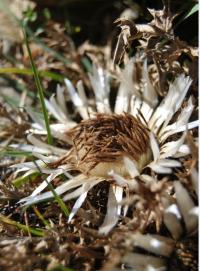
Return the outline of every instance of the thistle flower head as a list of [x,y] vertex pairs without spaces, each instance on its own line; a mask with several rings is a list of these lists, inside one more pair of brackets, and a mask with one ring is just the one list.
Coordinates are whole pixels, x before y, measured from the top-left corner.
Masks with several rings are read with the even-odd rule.
[[[108,74],[101,68],[94,65],[93,71],[89,76],[94,92],[94,108],[86,97],[82,83],[78,82],[76,90],[69,80],[65,80],[67,89],[73,103],[83,120],[78,124],[69,118],[65,104],[65,90],[58,87],[56,96],[45,102],[49,112],[60,122],[51,125],[52,132],[55,137],[68,143],[70,147],[66,150],[48,145],[31,134],[28,138],[32,145],[12,146],[33,151],[38,160],[36,161],[41,168],[41,171],[49,175],[46,180],[41,183],[31,195],[21,201],[28,205],[54,197],[52,192],[41,193],[51,181],[61,174],[65,174],[69,180],[58,186],[55,190],[58,195],[62,195],[64,201],[77,198],[68,220],[72,219],[85,200],[89,191],[96,185],[106,180],[110,185],[107,204],[107,212],[99,232],[106,234],[115,226],[121,216],[127,214],[129,204],[122,205],[124,195],[126,201],[132,197],[131,206],[146,217],[146,221],[142,220],[143,225],[148,225],[152,220],[162,222],[162,213],[165,199],[169,193],[168,186],[163,186],[163,189],[156,189],[159,185],[157,175],[162,174],[166,177],[173,172],[173,168],[178,168],[182,166],[180,158],[189,154],[190,150],[185,141],[185,131],[199,125],[196,121],[188,123],[194,107],[191,97],[186,101],[185,106],[181,107],[191,83],[190,78],[180,74],[174,81],[169,83],[169,88],[165,97],[159,103],[159,98],[152,84],[148,74],[147,62],[144,61],[139,87],[137,82],[132,75],[137,71],[136,60],[131,59],[121,74],[121,81],[117,95],[113,112],[109,104],[110,90]],[[30,132],[40,134],[45,134],[44,123],[28,108],[30,115],[34,121]],[[149,204],[144,204],[146,197],[140,191],[149,191],[155,193],[155,198],[158,205],[155,210],[146,208]],[[16,165],[19,171],[27,171],[26,176],[37,170],[36,166],[31,162]],[[150,174],[145,173],[145,168],[150,168]],[[153,202],[148,206],[156,206]]]

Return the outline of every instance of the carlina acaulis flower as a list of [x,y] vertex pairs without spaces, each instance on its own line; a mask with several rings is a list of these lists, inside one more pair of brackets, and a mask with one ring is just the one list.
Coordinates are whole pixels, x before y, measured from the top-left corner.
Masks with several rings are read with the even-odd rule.
[[69,162],[73,163],[75,168],[83,173],[92,176],[108,177],[108,173],[112,170],[116,173],[126,177],[130,175],[124,164],[124,157],[127,157],[133,160],[138,170],[140,170],[149,162],[152,155],[150,144],[150,131],[140,120],[126,113],[127,114],[97,114],[94,118],[87,120],[81,122],[67,133],[72,142],[73,146],[72,150],[67,158]]
[[[150,79],[146,59],[143,64],[139,86],[133,74],[137,73],[137,59],[131,59],[127,64],[121,74],[121,80],[115,102],[114,111],[110,105],[110,91],[109,74],[100,67],[93,65],[93,70],[89,77],[94,93],[94,101],[88,100],[82,82],[78,81],[76,90],[69,80],[65,78],[66,89],[58,86],[56,95],[45,101],[48,110],[59,122],[51,124],[52,135],[67,144],[66,149],[50,146],[33,134],[42,135],[46,134],[44,122],[30,108],[26,109],[34,121],[28,135],[28,141],[33,145],[11,145],[27,151],[32,151],[37,160],[35,161],[47,178],[33,191],[31,195],[21,200],[27,206],[45,200],[53,198],[52,191],[41,193],[47,186],[47,184],[63,173],[67,177],[67,181],[55,188],[56,193],[66,201],[77,198],[69,217],[70,222],[85,200],[90,190],[96,185],[106,181],[109,185],[108,199],[104,221],[100,228],[99,233],[107,234],[117,223],[120,217],[126,216],[128,209],[128,204],[123,205],[122,201],[131,202],[132,208],[137,208],[143,219],[141,227],[155,220],[162,222],[163,203],[167,200],[169,182],[162,187],[162,182],[158,181],[158,174],[162,174],[167,181],[175,168],[182,168],[181,158],[190,154],[190,150],[185,141],[186,131],[194,128],[198,125],[198,121],[189,122],[194,106],[191,98],[185,99],[191,84],[191,79],[183,74],[177,76],[173,81],[169,82],[169,87],[165,97],[159,97]],[[66,105],[66,90],[82,120],[79,124],[69,117]],[[26,171],[26,176],[38,170],[32,161],[15,165],[19,172]],[[151,205],[146,199],[145,195],[140,194],[142,184],[144,191],[153,193],[155,197]],[[194,207],[192,199],[184,212],[185,221]],[[167,208],[174,210],[171,200]],[[156,207],[150,210],[147,206],[154,206],[156,201]],[[170,227],[169,218],[166,223]]]

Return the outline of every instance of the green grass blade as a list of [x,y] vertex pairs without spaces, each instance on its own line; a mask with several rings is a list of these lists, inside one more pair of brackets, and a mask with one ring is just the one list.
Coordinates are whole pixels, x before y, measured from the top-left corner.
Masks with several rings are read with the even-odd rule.
[[174,29],[178,27],[181,23],[191,16],[196,12],[198,12],[199,8],[199,4],[197,3],[195,4],[191,7],[190,3],[185,2],[185,6],[184,4],[182,8],[184,11],[185,9],[188,11],[184,12],[184,14],[176,24],[174,27]]
[[69,268],[62,265],[57,265],[59,266],[56,266],[51,269],[47,270],[48,271],[74,271],[74,269]]
[[197,13],[199,9],[199,5],[197,2],[189,11],[184,17],[182,20],[182,21],[193,15],[196,11]]
[[[8,68],[0,68],[0,74],[11,74],[28,75],[34,75],[34,74],[33,70],[25,68],[10,67]],[[38,71],[38,75],[45,78],[51,78],[53,80],[60,82],[64,80],[64,76],[53,72],[47,71]]]
[[53,194],[55,199],[59,205],[61,209],[65,215],[65,216],[69,216],[69,211],[65,204],[61,198],[56,192],[52,184],[47,182],[48,184],[49,189],[50,189]]
[[45,234],[43,230],[41,229],[29,227],[23,224],[17,222],[3,215],[0,215],[0,222],[14,226],[23,231],[23,232],[30,233],[36,236],[43,237],[44,237]]
[[50,224],[48,222],[43,216],[40,212],[37,207],[33,206],[33,209],[35,213],[37,216],[47,228],[50,228]]
[[21,176],[13,180],[12,179],[12,184],[17,188],[21,187],[24,184],[28,182],[33,181],[41,174],[37,172],[35,172],[27,176]]
[[1,150],[0,148],[0,157],[4,156],[17,157],[31,157],[33,156],[32,152],[24,151],[17,150],[13,150],[8,148],[9,149],[5,149]]
[[49,119],[45,104],[43,90],[44,92],[43,87],[39,77],[37,69],[34,63],[30,48],[29,46],[28,39],[25,32],[24,31],[25,42],[28,52],[31,64],[31,65],[33,72],[36,85],[39,95],[41,104],[44,117],[47,133],[48,144],[52,145],[53,143],[53,139],[51,133],[49,122]]

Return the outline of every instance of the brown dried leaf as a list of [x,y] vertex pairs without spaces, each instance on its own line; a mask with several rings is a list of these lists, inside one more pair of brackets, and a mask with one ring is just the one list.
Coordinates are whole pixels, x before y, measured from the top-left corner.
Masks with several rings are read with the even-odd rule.
[[30,124],[28,123],[26,114],[25,114],[19,110],[15,109],[12,109],[8,110],[4,105],[0,103],[0,118],[1,120],[0,125],[1,129],[0,134],[0,138],[8,138],[11,134],[11,136],[15,136],[19,138],[24,136],[25,131],[30,127]]
[[126,51],[130,46],[130,41],[137,37],[138,31],[134,23],[129,20],[123,18],[119,18],[113,23],[117,23],[117,26],[121,28],[121,33],[119,34],[117,43],[114,54],[113,59],[113,63],[116,64],[120,64],[122,61]]
[[162,10],[148,9],[151,14],[153,17],[153,19],[150,24],[151,25],[159,32],[161,31],[162,32],[167,34],[171,36],[173,36],[173,22],[174,18],[179,14],[172,14],[169,8],[169,5],[167,1],[165,1],[164,6]]
[[0,30],[1,38],[14,42],[21,42],[23,37],[22,34],[20,27],[16,19],[21,19],[24,11],[29,7],[33,8],[35,5],[34,3],[28,0],[1,0],[0,17]]

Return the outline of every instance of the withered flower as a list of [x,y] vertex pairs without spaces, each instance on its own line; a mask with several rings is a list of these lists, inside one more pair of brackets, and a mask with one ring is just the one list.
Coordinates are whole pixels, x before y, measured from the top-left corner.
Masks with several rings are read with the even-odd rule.
[[[188,122],[194,108],[191,97],[183,103],[191,83],[190,78],[182,74],[169,83],[168,94],[160,101],[148,75],[147,63],[144,61],[141,79],[139,83],[134,81],[133,76],[137,66],[133,58],[126,66],[121,75],[121,81],[115,103],[114,111],[112,111],[109,100],[110,94],[109,75],[99,67],[93,65],[93,73],[89,77],[94,91],[95,107],[87,98],[82,83],[78,82],[76,90],[69,80],[65,80],[69,96],[83,120],[78,124],[70,119],[65,104],[65,89],[57,88],[57,98],[53,97],[45,103],[49,111],[59,122],[51,125],[52,132],[55,137],[68,143],[70,147],[67,150],[47,145],[33,135],[29,135],[28,139],[33,145],[12,146],[32,151],[35,156],[39,158],[36,162],[44,173],[49,175],[31,195],[21,200],[27,206],[53,197],[52,191],[39,194],[47,187],[47,183],[51,181],[61,174],[65,174],[69,180],[58,186],[55,190],[57,194],[62,195],[64,202],[78,197],[69,217],[70,222],[85,200],[89,191],[97,184],[106,181],[110,184],[107,206],[107,213],[98,232],[106,234],[115,226],[121,216],[127,214],[128,207],[122,204],[123,200],[128,198],[131,193],[139,193],[140,181],[147,190],[151,185],[158,182],[156,175],[161,174],[167,177],[174,169],[182,166],[180,158],[189,154],[190,150],[185,142],[186,130],[191,129],[197,126],[197,122]],[[29,113],[34,121],[31,132],[37,134],[45,134],[44,123],[29,108]],[[20,171],[26,171],[26,176],[38,170],[33,162],[22,163],[14,166]],[[191,208],[187,208],[186,213],[190,212]]]

